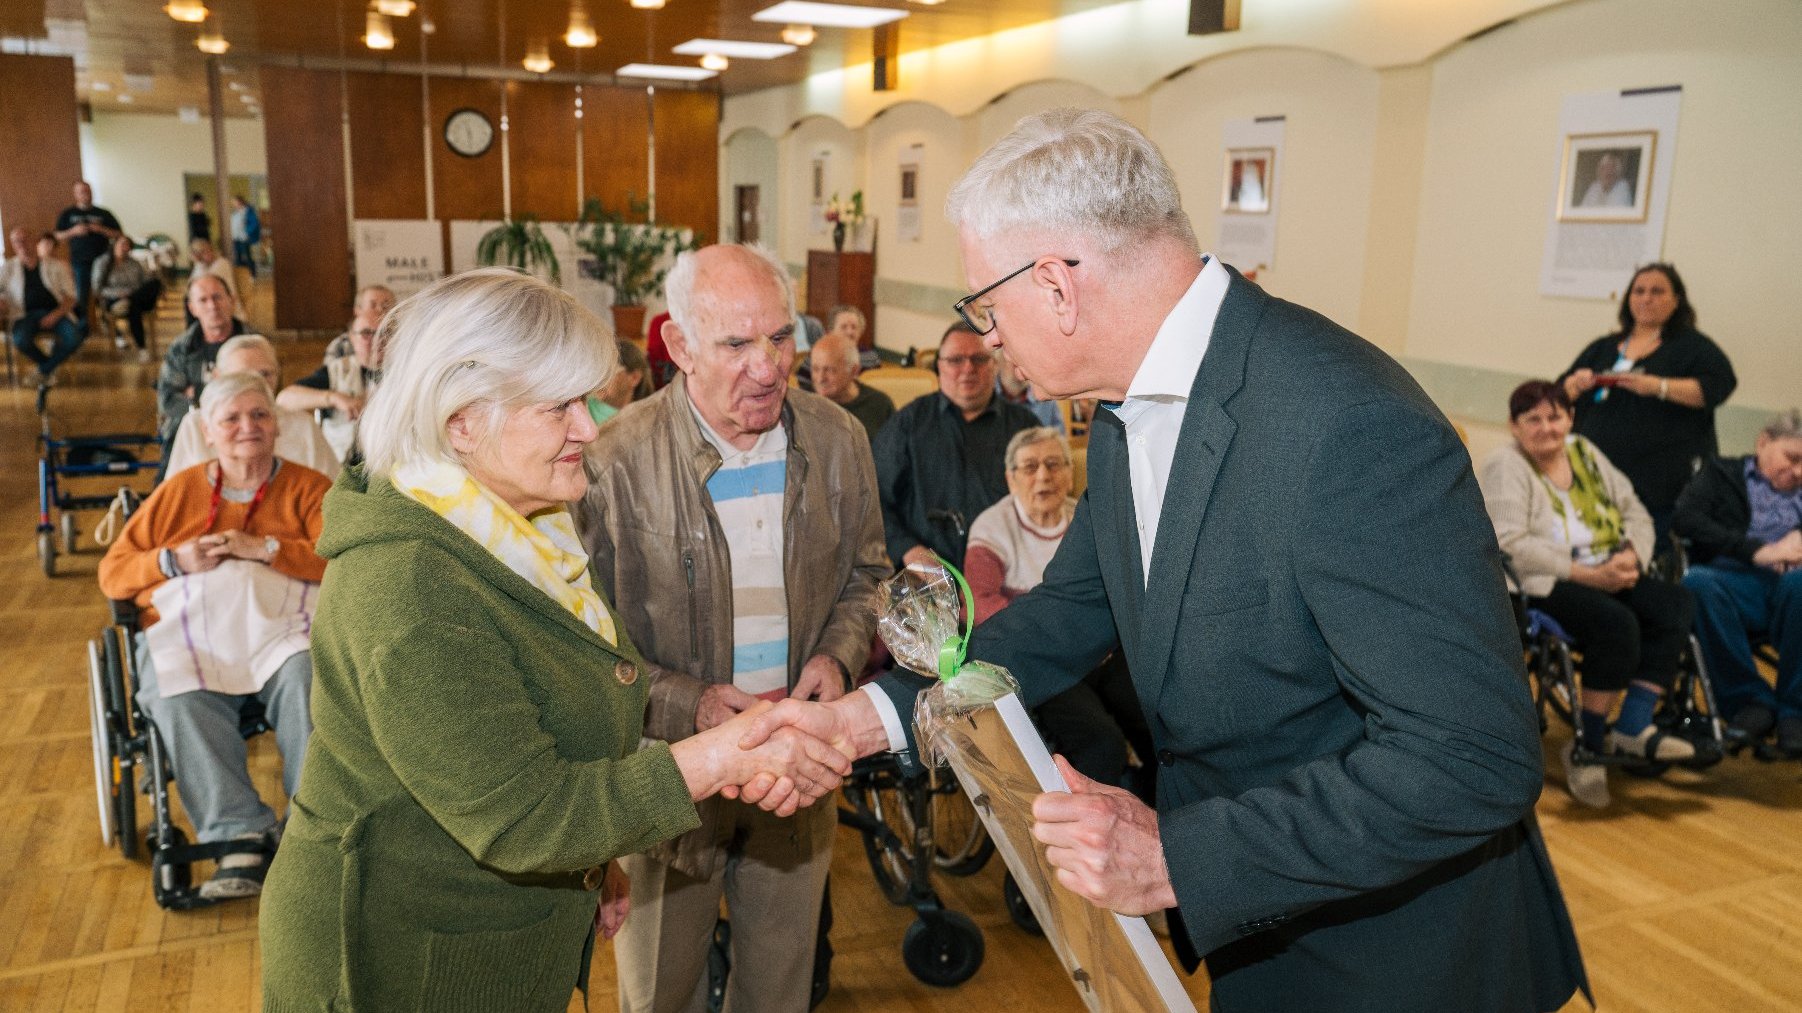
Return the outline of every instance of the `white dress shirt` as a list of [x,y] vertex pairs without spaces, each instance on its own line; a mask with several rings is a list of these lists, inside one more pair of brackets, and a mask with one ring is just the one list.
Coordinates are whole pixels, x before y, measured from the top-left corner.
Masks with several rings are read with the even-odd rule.
[[[1190,395],[1231,279],[1217,258],[1206,256],[1203,269],[1162,323],[1131,381],[1124,401],[1112,409],[1125,427],[1133,498],[1144,571],[1147,581],[1164,497]],[[906,749],[905,727],[889,696],[873,685],[863,687],[883,721],[892,752]]]

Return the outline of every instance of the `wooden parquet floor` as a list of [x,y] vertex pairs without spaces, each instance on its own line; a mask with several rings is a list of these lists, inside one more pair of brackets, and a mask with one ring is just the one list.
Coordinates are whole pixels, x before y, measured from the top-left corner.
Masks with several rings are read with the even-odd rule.
[[[93,514],[82,515],[82,552],[61,560],[54,580],[40,574],[34,550],[36,419],[29,389],[0,389],[0,716],[0,1011],[232,1011],[258,1008],[259,974],[255,901],[184,913],[162,911],[151,901],[147,864],[126,862],[98,839],[89,747],[84,646],[105,621],[104,605],[94,584]],[[1555,732],[1547,747],[1548,785],[1538,809],[1575,920],[1603,1011],[1799,1011],[1802,1006],[1802,766],[1731,760],[1706,774],[1672,773],[1660,782],[1614,778],[1614,808],[1600,814],[1575,807],[1558,783]],[[969,879],[940,881],[947,905],[971,916],[984,931],[988,956],[976,978],[956,989],[938,990],[916,982],[902,967],[898,944],[912,916],[888,905],[875,890],[857,835],[841,829],[833,875],[836,916],[832,991],[821,1012],[928,1013],[980,1006],[995,1013],[1080,1009],[1045,943],[1013,927],[1002,904],[999,860]],[[150,430],[154,367],[127,361],[96,338],[51,397],[54,420],[65,432]],[[269,736],[252,741],[252,768],[267,799],[279,795],[279,761]],[[601,946],[595,959],[594,1009],[613,1008],[612,951]],[[317,360],[320,342],[280,342],[290,377]],[[1206,1008],[1206,977],[1190,982],[1199,1006]],[[179,321],[164,319],[161,334],[176,334]]]

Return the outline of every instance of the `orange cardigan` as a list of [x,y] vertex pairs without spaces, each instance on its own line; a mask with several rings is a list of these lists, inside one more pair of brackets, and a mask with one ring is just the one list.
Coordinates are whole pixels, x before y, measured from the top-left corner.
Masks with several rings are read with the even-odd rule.
[[[208,461],[167,477],[133,515],[99,565],[99,586],[109,599],[133,599],[141,609],[141,625],[146,629],[159,619],[150,605],[153,590],[166,581],[158,566],[158,554],[208,532],[205,525],[212,493]],[[213,532],[240,528],[255,536],[275,536],[281,545],[270,565],[285,575],[317,583],[322,580],[326,563],[314,550],[322,524],[322,500],[332,481],[318,472],[284,459],[248,526],[243,525],[249,504],[222,500]]]

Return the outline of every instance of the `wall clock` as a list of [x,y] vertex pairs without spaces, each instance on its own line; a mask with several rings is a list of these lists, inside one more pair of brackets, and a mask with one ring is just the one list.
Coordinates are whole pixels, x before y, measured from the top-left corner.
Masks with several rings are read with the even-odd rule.
[[493,143],[495,132],[492,122],[482,111],[471,108],[461,108],[452,112],[445,121],[444,136],[447,145],[454,152],[464,157],[475,158],[487,152]]

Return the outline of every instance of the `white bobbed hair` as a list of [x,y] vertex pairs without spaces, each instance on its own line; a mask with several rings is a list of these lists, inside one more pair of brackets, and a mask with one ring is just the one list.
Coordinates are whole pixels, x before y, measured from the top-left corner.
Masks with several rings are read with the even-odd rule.
[[984,240],[1019,230],[1070,232],[1091,236],[1109,253],[1151,236],[1174,239],[1199,253],[1196,237],[1182,204],[1174,176],[1156,145],[1125,120],[1098,109],[1057,108],[1022,119],[1014,129],[984,152],[950,190],[945,211],[953,225]]
[[446,424],[459,412],[474,407],[487,410],[480,423],[486,439],[495,433],[506,411],[526,404],[570,401],[602,387],[617,367],[618,354],[611,327],[566,293],[542,281],[507,268],[485,268],[446,277],[398,304],[384,320],[379,338],[385,349],[382,377],[361,417],[358,433],[369,477],[388,476],[405,463],[461,462],[449,440]]
[[248,392],[257,394],[265,401],[271,412],[275,411],[275,395],[259,374],[250,372],[236,372],[216,375],[203,387],[198,406],[201,420],[208,425],[212,423],[218,410],[240,395]]

